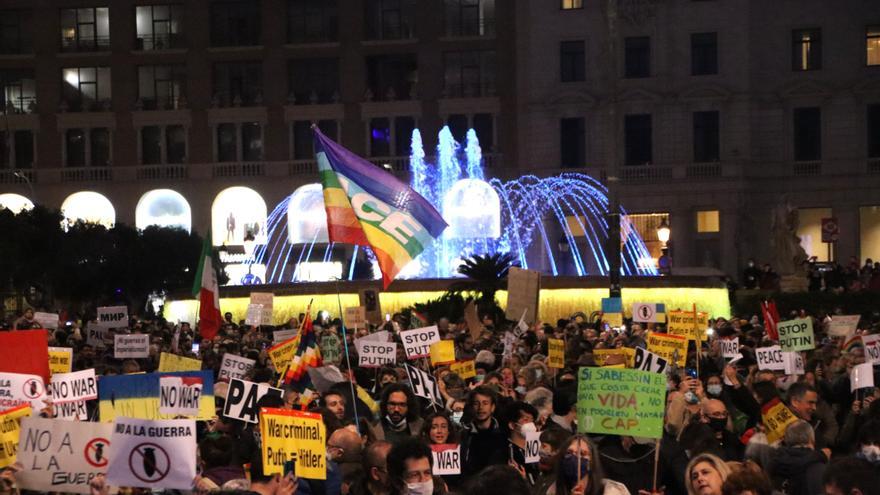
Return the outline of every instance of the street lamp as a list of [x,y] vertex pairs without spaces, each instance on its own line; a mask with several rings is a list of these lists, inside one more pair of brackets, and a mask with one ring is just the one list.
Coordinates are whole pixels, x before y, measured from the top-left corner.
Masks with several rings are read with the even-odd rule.
[[32,202],[36,203],[36,199],[34,189],[31,181],[27,175],[21,170],[15,170],[13,173],[14,177],[24,181],[28,186],[31,194],[31,198],[30,198]]
[[671,231],[669,224],[665,216],[661,222],[657,229],[657,237],[665,248],[670,237]]

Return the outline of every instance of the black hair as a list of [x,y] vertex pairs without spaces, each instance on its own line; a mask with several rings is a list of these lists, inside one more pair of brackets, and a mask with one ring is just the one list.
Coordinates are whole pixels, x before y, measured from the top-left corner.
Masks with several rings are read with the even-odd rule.
[[407,405],[408,407],[406,417],[407,421],[415,421],[419,416],[419,407],[415,396],[410,388],[400,383],[393,383],[387,385],[382,391],[380,406],[380,413],[383,418],[388,413],[387,405],[391,394],[397,392],[404,393],[407,399]]
[[461,493],[464,495],[483,495],[487,493],[502,493],[506,495],[530,495],[530,490],[528,485],[520,473],[516,471],[513,467],[506,465],[493,465],[484,469],[466,483]]
[[229,466],[233,464],[234,442],[230,437],[223,435],[219,436],[206,436],[199,444],[199,454],[207,469],[218,467]]
[[577,387],[576,383],[570,383],[568,384],[560,385],[553,394],[553,403],[552,401],[553,414],[560,416],[564,416],[570,413],[572,409],[576,406],[577,400]]
[[405,486],[404,478],[406,467],[406,461],[427,458],[430,465],[433,467],[433,455],[429,446],[420,439],[415,437],[407,437],[394,445],[388,454],[386,464],[388,473],[391,483],[401,487]]
[[850,457],[842,457],[832,462],[826,469],[823,476],[823,485],[831,485],[837,487],[842,493],[849,494],[856,490],[858,490],[865,495],[875,495],[880,494],[877,483],[877,474],[875,468],[866,460]]
[[816,389],[807,383],[805,382],[796,382],[789,387],[787,396],[789,400],[796,399],[800,400],[809,392],[816,392]]
[[535,422],[539,417],[537,409],[529,403],[520,401],[516,401],[507,406],[504,411],[504,424],[506,428],[510,422],[516,423],[519,419],[523,412],[524,413],[531,415]]

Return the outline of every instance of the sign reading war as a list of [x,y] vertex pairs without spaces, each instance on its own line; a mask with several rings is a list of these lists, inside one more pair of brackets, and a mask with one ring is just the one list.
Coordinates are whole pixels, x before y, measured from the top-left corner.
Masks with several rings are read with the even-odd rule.
[[665,404],[666,378],[663,374],[630,369],[591,368],[584,367],[579,369],[577,410],[579,431],[587,433],[609,434],[653,438],[660,438],[662,434]]

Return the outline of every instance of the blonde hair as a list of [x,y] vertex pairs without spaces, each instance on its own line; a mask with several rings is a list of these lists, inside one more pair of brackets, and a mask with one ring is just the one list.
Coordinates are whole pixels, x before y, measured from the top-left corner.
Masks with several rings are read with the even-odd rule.
[[689,462],[686,469],[685,479],[688,495],[698,495],[697,491],[693,488],[691,477],[691,473],[697,464],[704,462],[710,464],[713,468],[719,472],[723,483],[731,473],[730,467],[721,459],[713,454],[703,453],[692,458]]

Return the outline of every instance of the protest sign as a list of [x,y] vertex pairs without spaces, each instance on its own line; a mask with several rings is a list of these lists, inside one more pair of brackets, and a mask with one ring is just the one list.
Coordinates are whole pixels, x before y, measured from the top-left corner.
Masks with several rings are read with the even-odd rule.
[[272,325],[273,323],[274,294],[270,292],[254,292],[250,294],[250,304],[257,304],[261,305],[261,315],[260,320],[262,325]]
[[854,334],[857,328],[860,319],[860,315],[834,315],[831,319],[828,326],[828,336],[847,337]]
[[777,329],[779,337],[779,344],[783,351],[805,351],[815,349],[815,343],[812,320],[811,318],[801,318],[777,323]]
[[101,307],[97,308],[97,326],[107,329],[108,328],[127,328],[129,324],[128,310],[126,306],[115,306],[111,307]]
[[285,369],[292,360],[297,350],[299,342],[298,338],[295,337],[291,339],[275,345],[268,349],[267,353],[276,370],[281,371]]
[[721,348],[723,358],[734,358],[740,355],[739,346],[739,336],[734,338],[726,339],[719,339],[719,343]]
[[483,325],[479,317],[475,301],[471,300],[466,305],[464,311],[464,318],[467,325],[468,331],[472,338],[475,342],[480,336],[485,327]]
[[118,359],[139,358],[145,358],[149,357],[149,335],[143,334],[122,335],[118,334],[114,336],[114,357]]
[[229,384],[224,405],[223,416],[250,423],[258,423],[259,408],[257,405],[259,399],[266,395],[273,395],[283,399],[283,390],[271,387],[267,384],[250,382],[238,379],[232,379]]
[[863,343],[864,351],[865,361],[874,365],[880,364],[880,334],[875,334],[873,335],[862,335],[861,339]]
[[68,402],[53,404],[52,410],[54,419],[69,421],[86,421],[89,419],[89,415],[87,405],[87,401],[83,400],[82,401]]
[[782,348],[778,345],[774,345],[774,346],[759,348],[755,350],[758,367],[761,370],[784,371],[785,367]]
[[459,444],[430,444],[433,457],[433,474],[438,476],[449,475],[457,475],[461,473],[461,453]]
[[850,384],[851,392],[854,392],[859,389],[866,388],[872,388],[875,386],[873,369],[873,365],[870,363],[864,363],[853,366],[850,375]]
[[525,320],[528,309],[525,309],[521,317],[513,331],[513,335],[518,338],[520,337],[529,330],[529,325]]
[[665,373],[668,368],[668,361],[660,356],[644,349],[637,347],[635,349],[635,353],[633,367],[635,369],[657,373]]
[[247,306],[246,313],[245,324],[252,326],[259,326],[263,324],[262,322],[263,308],[262,304],[250,304]]
[[699,312],[687,311],[672,311],[667,314],[668,323],[667,324],[667,330],[670,335],[676,335],[683,336],[691,340],[704,340],[706,330],[708,327],[708,313]]
[[762,422],[765,428],[768,443],[772,444],[782,439],[788,425],[797,421],[797,417],[785,405],[779,398],[775,398],[762,406]]
[[670,363],[682,368],[685,366],[687,357],[688,341],[685,337],[654,332],[648,332],[647,345],[649,351],[656,354],[665,359]]
[[59,322],[59,317],[56,313],[36,312],[34,314],[34,319],[40,326],[40,328],[50,329],[54,330],[58,328]]
[[17,452],[19,444],[20,426],[20,419],[31,416],[33,409],[27,405],[20,405],[0,412],[0,469],[9,466],[16,462]]
[[607,298],[601,298],[601,311],[606,314],[611,313],[622,313],[623,311],[622,299],[619,297],[611,297]]
[[174,416],[187,416],[198,417],[200,410],[200,397],[204,388],[204,384],[200,376],[185,377],[181,376],[160,376],[159,380],[160,392],[159,413]]
[[320,414],[291,410],[263,408],[259,415],[259,419],[262,447],[263,471],[265,475],[283,474],[285,461],[294,461],[294,473],[300,478],[326,480],[326,430]]
[[341,363],[342,352],[341,351],[341,341],[337,335],[330,333],[328,333],[321,336],[319,340],[319,345],[324,363],[338,365]]
[[629,368],[633,367],[635,352],[634,348],[615,348],[611,349],[593,349],[593,356],[594,360],[598,366],[605,366],[615,364],[622,364]]
[[159,366],[157,370],[159,372],[171,372],[194,371],[199,371],[202,367],[202,363],[200,359],[189,358],[170,353],[162,352],[160,356]]
[[629,369],[610,369],[583,367],[579,369],[577,415],[579,432],[657,438],[662,436],[666,390],[666,377],[661,374]]
[[541,282],[541,272],[534,270],[522,269],[518,267],[511,267],[508,272],[508,294],[505,315],[508,320],[515,320],[525,313],[525,321],[530,324],[535,322],[539,314],[539,298]]
[[431,374],[425,372],[418,368],[406,364],[405,366],[410,382],[413,393],[417,396],[431,400],[439,404],[443,404],[442,396],[439,391],[438,385]]
[[199,413],[196,419],[207,420],[215,416],[213,372],[210,370],[185,372],[136,374],[113,376],[101,376],[98,392],[100,422],[111,422],[119,416],[133,418],[153,420],[158,419],[172,419],[174,415],[164,414],[159,411],[160,405],[160,376],[177,376],[190,378],[199,377],[202,382],[202,388],[199,400]]
[[440,337],[437,325],[433,326],[399,332],[407,358],[411,360],[430,356],[430,346],[435,343],[440,341]]
[[97,381],[94,368],[71,373],[61,373],[53,375],[50,382],[50,393],[53,404],[91,400],[98,398],[97,385]]
[[37,375],[43,378],[43,384],[49,381],[48,333],[43,329],[31,330],[8,332],[0,332],[0,349],[3,353],[3,359],[0,359],[0,373],[4,372]]
[[460,378],[465,379],[476,377],[475,360],[465,360],[467,361],[455,362],[450,364],[450,371],[459,375]]
[[351,329],[366,328],[366,308],[363,306],[358,306],[356,307],[348,307],[344,309],[344,324],[347,329]]
[[180,490],[191,490],[196,473],[196,430],[195,421],[190,419],[158,420],[154,421],[119,417],[113,426],[110,442],[112,451],[108,463],[106,480],[109,485],[130,487],[179,489]]
[[524,455],[526,465],[527,464],[531,464],[539,462],[540,458],[540,448],[541,442],[540,438],[541,432],[527,432],[525,436]]
[[72,369],[72,364],[73,348],[49,347],[48,350],[50,374],[59,373],[69,373]]
[[803,375],[805,372],[804,361],[800,353],[796,352],[788,352],[782,351],[784,367],[783,370],[786,375]]
[[242,379],[255,366],[255,361],[250,359],[227,353],[223,355],[221,367],[218,377],[218,381],[229,381],[232,379]]
[[89,324],[86,330],[86,343],[94,348],[99,349],[106,347],[106,340],[109,336],[109,333],[106,328],[99,327],[94,324]]
[[602,318],[610,327],[617,328],[623,327],[623,313],[603,313]]
[[662,323],[666,321],[665,308],[665,304],[647,303],[635,303],[632,307],[632,316],[634,322],[647,323]]
[[366,341],[381,342],[390,342],[390,332],[386,330],[378,331],[375,332],[360,338],[358,340],[366,342]]
[[381,302],[377,290],[373,289],[362,289],[358,291],[359,303],[365,307],[367,319],[371,324],[379,325],[382,320]]
[[286,330],[277,330],[273,332],[273,344],[281,343],[296,337],[298,333],[298,329],[290,329]]
[[371,341],[363,341],[363,339],[359,339],[355,341],[355,346],[357,350],[359,359],[359,366],[373,368],[380,367],[389,364],[393,365],[396,361],[396,343],[383,343]]
[[565,345],[563,339],[547,338],[548,348],[548,356],[547,365],[551,368],[561,369],[565,367]]
[[442,340],[435,343],[430,346],[430,356],[431,364],[435,366],[442,364],[447,364],[455,361],[455,355],[454,342],[450,340]]
[[0,373],[0,410],[4,410],[18,407],[22,405],[27,405],[37,411],[41,410],[46,406],[47,396],[47,392],[45,384],[41,376],[29,374],[9,373]]
[[21,419],[21,431],[17,459],[26,468],[16,475],[16,481],[21,488],[38,491],[90,494],[89,483],[99,474],[104,473],[109,462],[110,440],[113,428],[111,424],[84,422],[77,423],[32,417]]

